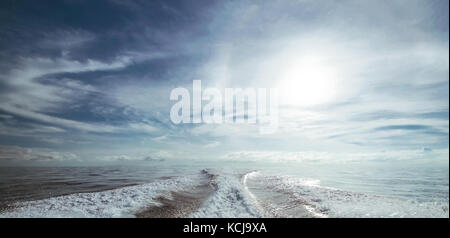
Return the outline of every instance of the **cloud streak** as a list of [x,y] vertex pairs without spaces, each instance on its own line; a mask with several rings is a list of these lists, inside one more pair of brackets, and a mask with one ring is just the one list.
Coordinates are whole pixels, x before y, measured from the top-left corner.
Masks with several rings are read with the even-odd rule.
[[[30,154],[36,153],[37,158],[64,158],[64,156],[27,148],[51,147],[69,154],[82,154],[83,161],[118,161],[122,162],[145,161],[147,151],[173,151],[171,156],[150,155],[147,160],[192,158],[227,159],[276,157],[291,161],[333,160],[333,153],[355,158],[396,160],[395,156],[426,159],[416,155],[426,147],[433,153],[448,150],[449,74],[448,1],[331,1],[254,1],[220,2],[202,1],[193,3],[138,0],[50,4],[47,15],[38,14],[41,4],[16,2],[1,8],[0,13],[8,23],[0,27],[5,37],[0,38],[0,145],[5,146],[5,157],[22,157],[21,161],[37,161]],[[192,80],[201,80],[204,87],[227,88],[289,88],[294,94],[282,93],[278,131],[271,135],[259,135],[257,126],[242,124],[172,124],[169,117],[171,88],[192,86]],[[259,154],[254,151],[267,150],[273,152]],[[62,15],[70,17],[71,21],[63,21]],[[393,154],[386,157],[381,151]]]

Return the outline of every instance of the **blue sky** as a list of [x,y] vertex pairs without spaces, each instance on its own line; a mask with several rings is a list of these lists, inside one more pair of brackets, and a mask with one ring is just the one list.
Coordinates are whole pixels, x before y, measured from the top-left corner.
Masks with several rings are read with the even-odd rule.
[[[118,1],[8,1],[1,2],[0,14],[0,165],[103,165],[119,163],[145,164],[150,162],[203,160],[234,161],[292,161],[301,163],[371,161],[387,162],[402,161],[448,162],[449,124],[449,20],[448,1],[358,1]],[[174,102],[169,100],[170,91],[177,87],[192,88],[192,80],[202,80],[203,87],[262,88],[276,87],[281,90],[278,132],[268,135],[258,134],[258,125],[240,124],[173,124],[168,114]]]

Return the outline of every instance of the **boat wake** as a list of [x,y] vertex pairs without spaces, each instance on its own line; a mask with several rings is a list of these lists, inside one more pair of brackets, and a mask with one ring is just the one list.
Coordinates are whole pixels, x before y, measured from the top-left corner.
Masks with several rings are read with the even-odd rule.
[[147,218],[156,217],[210,217],[214,218],[231,217],[235,218],[252,217],[308,217],[312,218],[339,217],[448,217],[448,203],[417,202],[394,197],[380,196],[346,191],[321,185],[319,180],[286,176],[267,176],[257,171],[243,172],[204,169],[197,174],[178,177],[165,177],[150,183],[125,187],[99,192],[79,193],[40,200],[14,203],[11,209],[0,213],[0,217],[143,217]]

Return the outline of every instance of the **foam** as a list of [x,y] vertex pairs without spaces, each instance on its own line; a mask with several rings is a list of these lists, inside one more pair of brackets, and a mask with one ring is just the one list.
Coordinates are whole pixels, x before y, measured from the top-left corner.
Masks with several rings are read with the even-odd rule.
[[317,217],[448,217],[449,216],[448,205],[448,201],[419,201],[397,197],[383,196],[346,191],[335,188],[321,186],[319,180],[304,178],[298,178],[287,176],[266,176],[261,175],[253,179],[260,179],[259,184],[264,184],[266,189],[286,193],[293,195],[296,199],[304,204],[305,208]]
[[56,218],[73,217],[134,217],[134,213],[141,208],[151,204],[158,205],[154,198],[163,195],[167,195],[169,191],[178,190],[194,184],[198,183],[198,176],[189,176],[187,177],[180,177],[163,180],[158,180],[154,182],[146,184],[126,187],[106,191],[91,193],[80,193],[64,196],[54,197],[46,199],[15,204],[19,208],[0,214],[0,217],[52,217]]
[[[251,193],[244,187],[239,174],[222,172],[216,179],[217,190],[205,203],[200,209],[190,215],[190,217],[227,218],[253,218],[262,217],[263,213]],[[243,177],[245,180],[245,175]]]
[[[205,170],[198,175],[171,178],[140,185],[93,193],[80,193],[15,204],[16,209],[2,213],[0,217],[134,217],[138,211],[150,205],[161,205],[156,198],[162,196],[169,198],[171,191],[179,191],[199,184],[204,175],[212,177],[216,186],[216,191],[204,202],[200,208],[189,215],[191,217],[230,217],[234,218],[271,216],[266,206],[262,207],[260,192],[257,197],[252,191],[255,184],[260,188],[269,193],[281,193],[285,199],[270,204],[279,207],[269,208],[278,211],[283,210],[282,206],[288,207],[303,206],[313,217],[445,217],[449,217],[448,201],[422,201],[410,200],[398,197],[381,196],[347,191],[335,188],[322,186],[319,179],[301,178],[289,176],[266,176],[258,172],[243,174],[233,171],[219,171],[215,173]],[[251,182],[251,189],[246,185]],[[268,196],[274,198],[278,196]]]

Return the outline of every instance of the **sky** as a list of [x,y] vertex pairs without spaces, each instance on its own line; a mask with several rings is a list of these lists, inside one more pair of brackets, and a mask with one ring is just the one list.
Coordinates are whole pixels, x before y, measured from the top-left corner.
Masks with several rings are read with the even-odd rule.
[[[22,1],[4,0],[0,4],[0,166],[79,166],[125,164],[143,165],[153,163],[192,161],[263,161],[305,163],[356,163],[368,161],[379,163],[449,163],[449,2],[445,0],[362,1],[358,0],[328,1],[291,0],[253,1],[130,1],[108,0]],[[202,87],[229,88],[277,88],[279,92],[279,129],[273,134],[260,134],[256,124],[174,124],[170,118],[170,110],[174,103],[169,97],[173,88],[182,87],[192,90],[192,80],[201,80]]]

